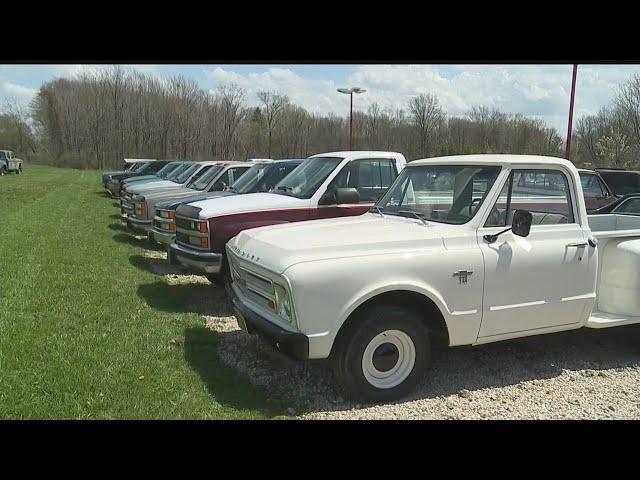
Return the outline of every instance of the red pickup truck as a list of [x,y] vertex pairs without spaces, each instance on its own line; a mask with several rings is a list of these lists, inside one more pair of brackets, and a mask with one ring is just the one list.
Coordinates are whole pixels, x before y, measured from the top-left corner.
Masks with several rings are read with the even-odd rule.
[[373,151],[347,151],[318,154],[310,157],[283,179],[268,193],[259,193],[215,198],[180,206],[176,211],[176,237],[169,249],[169,261],[173,264],[180,264],[206,275],[212,282],[219,283],[228,277],[228,266],[225,259],[225,245],[232,238],[244,230],[263,226],[317,219],[359,215],[367,212],[393,182],[407,162],[401,153]]

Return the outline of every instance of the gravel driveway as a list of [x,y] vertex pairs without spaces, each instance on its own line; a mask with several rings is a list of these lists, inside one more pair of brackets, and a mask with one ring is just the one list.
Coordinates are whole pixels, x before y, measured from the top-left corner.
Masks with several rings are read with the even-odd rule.
[[[218,353],[224,363],[236,369],[287,406],[289,415],[313,419],[640,419],[640,325],[600,330],[586,329],[527,338],[474,347],[439,348],[434,351],[432,368],[413,394],[402,401],[381,405],[362,405],[344,400],[325,362],[295,362],[280,354],[257,338],[242,333],[230,311],[224,290],[212,286],[205,297],[201,295],[192,299],[191,307],[197,312],[207,312],[203,317],[206,326],[219,334]],[[153,272],[164,276],[168,284],[207,283],[204,277],[181,274],[171,267],[156,262]],[[158,257],[157,252],[148,256]]]

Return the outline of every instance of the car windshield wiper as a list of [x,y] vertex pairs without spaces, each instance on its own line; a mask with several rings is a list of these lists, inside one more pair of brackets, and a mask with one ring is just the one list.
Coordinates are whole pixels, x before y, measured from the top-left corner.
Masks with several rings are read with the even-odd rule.
[[382,217],[384,218],[385,215],[384,214],[381,207],[374,205],[374,207],[373,205],[369,211],[371,212],[375,211],[376,212]]
[[279,193],[292,196],[293,194],[293,187],[288,186],[284,185],[280,185],[282,186],[278,186],[273,190],[275,193]]
[[396,213],[403,215],[401,214],[408,214],[413,216],[421,221],[425,226],[429,224],[427,222],[424,218],[424,215],[414,211],[410,210],[400,210]]

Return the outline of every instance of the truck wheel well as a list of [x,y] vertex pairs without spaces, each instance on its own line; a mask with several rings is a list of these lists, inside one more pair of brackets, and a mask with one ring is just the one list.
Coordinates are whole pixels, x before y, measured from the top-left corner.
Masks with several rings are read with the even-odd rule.
[[[361,314],[367,310],[381,304],[390,305],[394,305],[411,309],[417,312],[421,318],[436,342],[449,345],[449,335],[447,326],[443,316],[437,305],[428,297],[422,294],[416,292],[403,290],[397,291],[386,292],[373,297],[365,302],[354,310],[340,328],[336,336],[333,346],[337,344],[338,340],[342,335],[356,324]],[[334,349],[332,346],[332,353]]]

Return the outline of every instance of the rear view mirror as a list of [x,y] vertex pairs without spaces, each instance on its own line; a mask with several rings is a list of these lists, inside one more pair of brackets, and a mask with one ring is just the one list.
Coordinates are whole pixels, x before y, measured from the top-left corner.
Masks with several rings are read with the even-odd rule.
[[360,199],[358,190],[355,188],[337,188],[335,196],[336,196],[336,204],[355,204],[359,203]]
[[513,234],[522,237],[526,237],[529,235],[532,222],[533,218],[531,212],[524,210],[516,210],[513,215],[512,226],[511,231],[512,229]]

